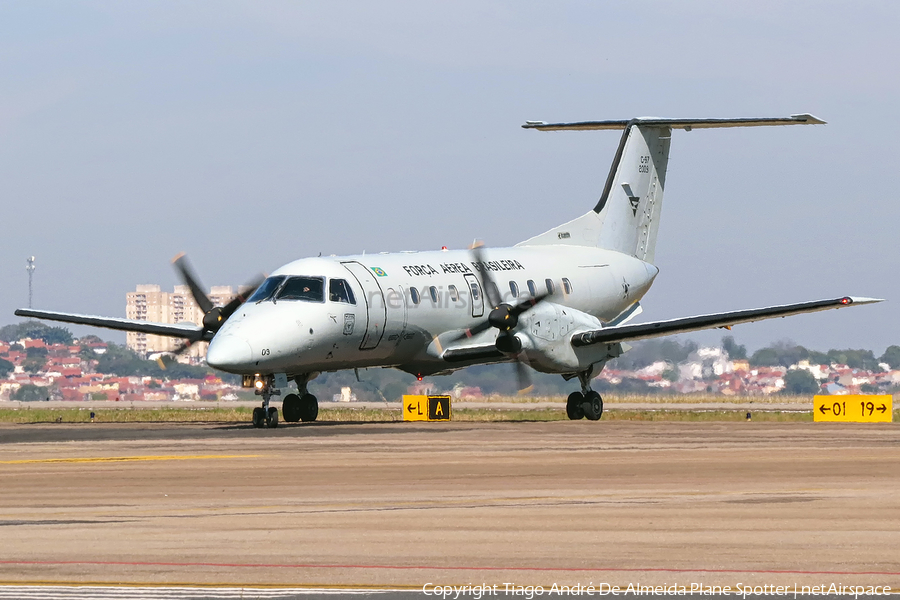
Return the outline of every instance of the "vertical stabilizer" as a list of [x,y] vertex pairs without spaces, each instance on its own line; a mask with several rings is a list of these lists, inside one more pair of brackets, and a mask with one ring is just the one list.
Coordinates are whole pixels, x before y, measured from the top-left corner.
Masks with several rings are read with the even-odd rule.
[[602,194],[593,211],[599,218],[598,246],[627,254],[652,263],[661,210],[672,129],[667,126],[642,126],[638,120],[633,120],[625,129]]
[[812,115],[802,114],[784,118],[691,119],[636,118],[629,121],[605,121],[551,124],[540,122],[528,122],[523,127],[549,131],[560,130],[595,130],[618,129],[624,130],[599,201],[592,211],[576,219],[523,242],[518,245],[546,245],[553,244],[593,246],[616,251],[635,257],[650,263],[654,262],[655,248],[660,219],[672,129],[678,128],[686,130],[711,128],[825,123]]

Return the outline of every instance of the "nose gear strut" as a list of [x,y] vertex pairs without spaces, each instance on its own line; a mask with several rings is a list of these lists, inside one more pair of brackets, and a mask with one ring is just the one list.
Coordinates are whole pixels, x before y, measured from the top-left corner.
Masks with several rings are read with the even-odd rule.
[[263,427],[275,428],[278,424],[278,408],[269,406],[271,397],[282,394],[280,390],[274,387],[274,376],[267,375],[259,381],[263,384],[255,389],[255,394],[263,396],[263,401],[261,407],[254,408],[252,416],[253,426],[258,428]]

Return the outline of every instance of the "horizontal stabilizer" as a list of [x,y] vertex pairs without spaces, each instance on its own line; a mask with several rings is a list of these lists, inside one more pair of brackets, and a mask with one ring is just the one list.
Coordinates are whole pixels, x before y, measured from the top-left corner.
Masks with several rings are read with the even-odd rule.
[[692,119],[688,118],[676,119],[670,119],[651,117],[641,117],[629,120],[615,120],[562,123],[550,123],[534,121],[527,121],[522,127],[528,129],[535,129],[545,131],[576,130],[623,130],[630,124],[634,124],[644,127],[665,127],[688,130],[694,129],[740,127],[808,124],[824,124],[827,123],[810,114],[796,114],[789,117],[761,118],[734,118],[726,119],[710,118]]
[[821,300],[762,308],[696,316],[641,324],[625,325],[578,333],[573,336],[571,342],[573,346],[578,347],[601,343],[608,343],[651,338],[715,328],[722,328],[744,323],[844,307],[879,302],[883,301],[879,299],[856,297],[844,297],[831,300]]
[[202,327],[197,326],[173,324],[163,324],[137,320],[104,317],[27,309],[19,309],[14,312],[16,316],[58,321],[67,323],[93,326],[122,331],[142,333],[186,339],[193,342],[208,339]]

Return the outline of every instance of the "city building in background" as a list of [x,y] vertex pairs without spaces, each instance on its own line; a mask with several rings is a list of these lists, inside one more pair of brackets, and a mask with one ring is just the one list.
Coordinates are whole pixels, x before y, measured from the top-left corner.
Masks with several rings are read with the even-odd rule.
[[[126,294],[126,318],[172,324],[188,322],[198,325],[202,324],[203,313],[196,304],[187,286],[181,285],[175,286],[173,292],[163,292],[158,284],[136,285],[136,290]],[[127,332],[126,337],[126,346],[144,356],[162,352],[172,352],[184,342],[178,339],[141,333]],[[234,297],[235,293],[231,286],[212,286],[209,297],[215,306],[223,306]],[[188,359],[198,359],[205,356],[207,345],[205,341],[193,345],[181,356]]]

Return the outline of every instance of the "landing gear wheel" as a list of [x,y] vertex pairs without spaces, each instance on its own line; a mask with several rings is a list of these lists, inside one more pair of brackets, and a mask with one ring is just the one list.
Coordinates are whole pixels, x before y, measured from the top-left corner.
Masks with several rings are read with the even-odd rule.
[[590,420],[595,421],[601,418],[603,411],[603,402],[600,394],[594,391],[591,391],[584,395],[584,401],[582,405],[585,417]]
[[278,412],[277,408],[273,407],[269,407],[266,418],[266,425],[270,428],[276,428],[278,425]]
[[585,415],[582,405],[584,403],[585,399],[584,395],[579,392],[574,392],[568,396],[566,407],[566,411],[567,415],[570,420],[581,420]]
[[304,422],[311,422],[316,420],[318,415],[318,404],[315,396],[307,393],[302,396],[299,400],[299,419]]
[[302,404],[301,397],[296,394],[289,394],[284,397],[282,405],[282,416],[285,422],[297,422],[301,420],[302,412]]
[[260,407],[254,407],[252,414],[252,422],[254,427],[259,428],[264,426],[265,422],[265,411]]

